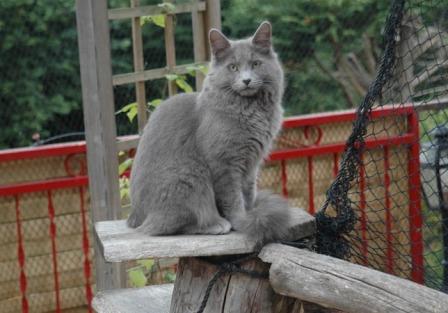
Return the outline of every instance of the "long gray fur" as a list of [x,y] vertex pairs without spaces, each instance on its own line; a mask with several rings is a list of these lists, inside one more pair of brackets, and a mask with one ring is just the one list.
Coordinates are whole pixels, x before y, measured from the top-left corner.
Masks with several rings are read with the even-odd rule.
[[131,201],[133,209],[127,224],[150,235],[162,235],[188,233],[223,234],[233,229],[247,233],[261,244],[270,241],[287,238],[286,227],[289,219],[286,200],[264,191],[256,192],[257,173],[264,157],[266,157],[281,126],[282,117],[283,71],[271,43],[271,25],[265,21],[251,38],[231,42],[217,30],[211,30],[209,36],[212,53],[212,62],[201,92],[174,96],[165,101],[155,110],[145,128],[138,147],[131,175]]

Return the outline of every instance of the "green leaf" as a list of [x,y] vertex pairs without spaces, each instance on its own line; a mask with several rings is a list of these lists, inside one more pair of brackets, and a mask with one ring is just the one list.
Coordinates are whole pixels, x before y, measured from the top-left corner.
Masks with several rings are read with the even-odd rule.
[[136,116],[138,111],[137,107],[134,107],[130,109],[126,114],[130,122],[132,122]]
[[153,23],[158,26],[162,28],[165,28],[165,15],[155,15],[151,17]]
[[158,99],[160,98],[156,99],[155,99],[149,102],[150,105],[156,107],[162,103],[162,99]]
[[176,81],[177,86],[187,93],[189,93],[193,92],[193,88],[188,84],[186,80],[182,78],[177,78]]
[[154,260],[152,259],[147,259],[145,260],[138,260],[137,263],[138,264],[144,267],[147,271],[151,271],[152,268],[154,264]]
[[128,169],[129,169],[133,162],[133,159],[129,158],[128,158],[119,165],[119,175],[121,175]]
[[127,187],[121,187],[120,190],[120,199],[123,200],[129,198],[129,188]]
[[175,12],[176,8],[174,4],[167,2],[162,3],[157,5],[162,8],[163,10],[164,8],[164,12],[168,14],[173,13]]
[[140,19],[140,25],[142,26],[146,24],[151,23],[162,28],[165,28],[165,15],[161,14],[160,15],[156,15],[142,16]]
[[148,23],[151,23],[152,21],[152,16],[142,16],[140,19],[140,25],[142,26]]
[[143,272],[144,271],[140,268],[136,269],[133,269],[128,272],[130,281],[132,286],[135,287],[143,287],[146,285],[147,281],[147,279]]
[[128,104],[123,107],[118,111],[117,110],[116,114],[122,113],[125,113],[129,111],[130,110],[135,107],[135,108],[137,107],[137,103],[136,102]]
[[152,101],[148,102],[148,111],[150,112],[154,111],[156,107],[160,105],[162,103],[162,99],[153,99]]
[[179,78],[179,75],[175,74],[168,74],[164,76],[166,77],[165,78],[170,81],[171,81],[175,80]]
[[206,65],[200,64],[198,65],[194,64],[192,65],[188,65],[186,68],[189,74],[194,77],[196,73],[196,71],[199,71],[205,75],[207,75],[208,70],[208,66]]
[[172,272],[169,271],[165,273],[164,278],[165,282],[169,283],[173,283],[174,282],[176,278],[176,274]]

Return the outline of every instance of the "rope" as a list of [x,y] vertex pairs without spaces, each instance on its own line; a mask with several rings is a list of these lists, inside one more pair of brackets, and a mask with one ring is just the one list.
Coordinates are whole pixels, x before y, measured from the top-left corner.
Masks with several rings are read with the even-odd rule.
[[[205,261],[219,266],[218,270],[211,279],[208,284],[199,308],[196,313],[203,313],[207,304],[211,292],[214,286],[217,281],[222,275],[227,274],[239,273],[247,275],[253,278],[262,279],[266,279],[270,276],[268,272],[262,272],[241,268],[241,263],[258,258],[259,251],[249,254],[230,262],[225,262],[220,264],[216,264],[211,262],[206,259],[202,259]],[[309,238],[305,238],[298,241],[280,241],[276,242],[278,243],[291,246],[298,248],[305,248],[312,249],[312,242]]]

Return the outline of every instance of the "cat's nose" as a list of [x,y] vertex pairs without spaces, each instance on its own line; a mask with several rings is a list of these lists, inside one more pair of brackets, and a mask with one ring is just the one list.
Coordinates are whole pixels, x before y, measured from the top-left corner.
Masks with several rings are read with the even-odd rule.
[[244,79],[242,80],[245,85],[248,86],[250,84],[251,80],[252,79]]

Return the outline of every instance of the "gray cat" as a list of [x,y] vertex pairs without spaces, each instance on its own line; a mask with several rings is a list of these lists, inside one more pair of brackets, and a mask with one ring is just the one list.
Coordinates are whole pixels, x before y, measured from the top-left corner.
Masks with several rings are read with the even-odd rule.
[[209,72],[204,82],[203,90],[199,93],[176,95],[165,101],[153,112],[140,140],[131,175],[131,201],[133,210],[128,220],[128,225],[150,235],[189,234],[225,234],[232,229],[247,233],[260,244],[286,238],[286,229],[289,219],[287,202],[282,198],[265,191],[256,192],[257,173],[264,157],[268,155],[273,140],[281,127],[282,115],[281,100],[283,92],[283,72],[271,43],[271,24],[265,21],[251,38],[231,42],[218,30],[212,29],[209,34],[212,56]]

